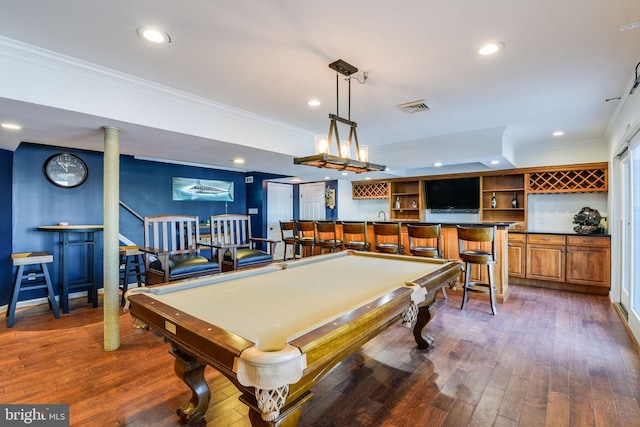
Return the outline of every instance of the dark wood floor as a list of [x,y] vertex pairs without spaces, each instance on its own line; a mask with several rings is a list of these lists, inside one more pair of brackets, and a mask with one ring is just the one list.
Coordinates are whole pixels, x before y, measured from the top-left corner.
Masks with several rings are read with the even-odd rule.
[[[453,296],[440,303],[429,330],[436,340],[435,348],[429,352],[416,349],[411,332],[399,325],[391,327],[334,368],[314,389],[315,395],[304,407],[300,426],[554,426],[640,426],[640,358],[608,298],[518,286],[512,286],[511,297],[494,318],[486,301],[473,300],[464,313],[459,310],[460,297]],[[92,309],[81,299],[73,300],[70,313],[56,320],[43,306],[20,310],[13,328],[0,321],[0,403],[70,404],[71,426],[177,426],[175,410],[191,396],[173,372],[173,360],[163,339],[151,332],[136,333],[131,327],[129,314],[121,315],[121,349],[110,352],[103,352],[102,309]],[[209,426],[248,426],[247,409],[238,399],[237,390],[212,368],[206,370],[213,397],[207,416]]]

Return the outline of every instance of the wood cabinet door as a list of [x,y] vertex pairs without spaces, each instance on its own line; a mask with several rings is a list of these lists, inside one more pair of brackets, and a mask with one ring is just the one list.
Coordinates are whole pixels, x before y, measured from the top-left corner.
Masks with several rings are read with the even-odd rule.
[[610,286],[610,251],[608,247],[598,247],[594,245],[589,247],[583,246],[567,246],[566,261],[566,265],[567,283],[608,287]]
[[527,244],[526,251],[526,277],[532,279],[545,280],[550,281],[561,282],[565,282],[565,245],[551,245]]
[[508,275],[514,277],[518,277],[525,278],[525,262],[526,258],[525,253],[525,243],[518,243],[508,242]]

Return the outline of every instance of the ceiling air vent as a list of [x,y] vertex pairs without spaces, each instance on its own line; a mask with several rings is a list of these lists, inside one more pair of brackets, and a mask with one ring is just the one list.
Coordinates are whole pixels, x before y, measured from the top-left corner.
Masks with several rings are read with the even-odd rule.
[[413,113],[423,111],[427,111],[431,109],[431,108],[424,100],[420,100],[399,105],[398,104],[398,108],[399,108],[406,113]]

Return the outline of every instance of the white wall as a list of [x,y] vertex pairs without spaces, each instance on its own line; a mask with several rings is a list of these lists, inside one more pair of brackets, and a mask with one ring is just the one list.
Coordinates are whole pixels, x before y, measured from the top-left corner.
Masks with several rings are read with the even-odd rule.
[[562,232],[573,233],[573,217],[584,207],[589,207],[598,210],[601,216],[607,217],[607,194],[603,193],[568,193],[566,194],[530,194],[528,197],[528,230],[539,232]]
[[[352,185],[350,181],[344,181],[340,180],[338,183],[338,219],[346,221],[352,220],[365,221],[382,221],[383,217],[388,220],[389,218],[389,199],[352,200]],[[384,212],[384,216],[380,212]]]
[[609,150],[605,139],[565,140],[560,140],[548,142],[540,142],[534,145],[518,145],[514,147],[514,162],[518,168],[547,166],[603,162],[609,161]]

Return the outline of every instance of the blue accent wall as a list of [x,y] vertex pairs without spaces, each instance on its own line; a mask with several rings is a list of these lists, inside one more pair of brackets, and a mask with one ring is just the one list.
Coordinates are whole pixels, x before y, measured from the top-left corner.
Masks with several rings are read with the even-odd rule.
[[0,200],[4,201],[0,205],[0,305],[8,304],[12,283],[12,267],[11,258],[13,237],[12,234],[12,203],[8,202],[12,200],[13,152],[5,150],[0,150]]
[[[136,159],[130,156],[121,156],[120,171],[120,201],[143,217],[147,216],[176,214],[197,215],[203,224],[210,216],[228,213],[241,214],[246,214],[246,207],[247,193],[244,181],[245,173],[141,160]],[[234,202],[180,201],[172,201],[172,177],[179,177],[212,180],[234,181]],[[142,222],[122,207],[120,207],[120,233],[139,246],[143,246],[143,229]]]
[[[12,204],[3,204],[0,208],[0,256],[3,261],[0,266],[0,304],[7,304],[11,288],[11,265],[10,252],[46,251],[54,254],[56,258],[58,253],[57,234],[37,231],[38,225],[53,225],[64,221],[70,224],[103,224],[103,153],[26,143],[22,143],[14,153],[0,151],[0,184],[0,197],[4,200],[11,200]],[[128,156],[121,156],[120,171],[120,200],[142,216],[177,214],[197,215],[203,223],[209,216],[227,213],[246,214],[246,187],[244,181],[244,173],[141,160]],[[230,181],[234,182],[234,202],[172,201],[172,177],[180,177]],[[44,177],[43,164],[52,154],[68,152],[79,156],[87,165],[89,172],[87,180],[80,187],[69,189],[57,188]],[[138,245],[143,245],[143,227],[141,221],[122,207],[120,213],[120,233]],[[70,280],[84,277],[85,248],[76,247],[70,250]],[[102,237],[100,234],[96,247],[97,267],[96,276],[101,282],[102,274]],[[49,270],[57,294],[59,268],[55,258]],[[21,292],[20,301],[45,296],[44,291],[38,290],[31,293]]]

